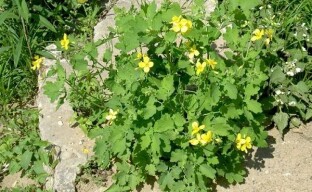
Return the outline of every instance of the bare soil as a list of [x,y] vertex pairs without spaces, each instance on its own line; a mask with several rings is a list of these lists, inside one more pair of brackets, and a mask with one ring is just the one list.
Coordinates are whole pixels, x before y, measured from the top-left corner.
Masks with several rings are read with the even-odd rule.
[[247,165],[248,175],[243,184],[233,185],[229,186],[225,185],[221,186],[217,186],[215,191],[222,192],[291,192],[312,192],[312,123],[310,123],[305,126],[302,126],[298,129],[292,129],[284,135],[284,141],[281,137],[277,129],[275,128],[269,131],[269,136],[268,140],[270,144],[268,148],[262,148],[254,149],[252,156],[248,158],[246,165]]

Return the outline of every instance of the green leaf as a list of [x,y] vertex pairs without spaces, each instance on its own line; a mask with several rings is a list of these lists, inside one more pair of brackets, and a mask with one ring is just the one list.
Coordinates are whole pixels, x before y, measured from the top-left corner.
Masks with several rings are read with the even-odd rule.
[[179,60],[178,65],[179,69],[187,68],[187,67],[191,65],[189,61],[185,60]]
[[152,136],[151,149],[153,155],[152,158],[154,159],[152,159],[155,164],[158,164],[159,162],[160,146],[161,145],[160,138],[158,134],[155,134]]
[[24,40],[24,36],[21,36],[19,39],[17,44],[14,50],[14,54],[13,56],[14,60],[14,64],[15,68],[17,67],[20,59],[21,51],[22,53],[22,48]]
[[179,113],[177,113],[173,115],[172,118],[173,119],[176,126],[178,127],[182,127],[186,122],[185,118]]
[[170,31],[166,33],[164,37],[165,41],[169,42],[170,43],[174,42],[176,39],[176,33],[172,31]]
[[104,62],[108,62],[111,61],[112,57],[112,53],[113,55],[112,50],[108,49],[106,49],[103,56],[103,60]]
[[205,109],[210,110],[211,110],[213,106],[217,105],[220,99],[221,95],[220,87],[217,84],[213,83],[210,87],[207,93],[206,94],[206,99],[205,99],[203,104],[202,105]]
[[278,84],[282,82],[286,79],[286,75],[283,72],[282,68],[280,67],[276,67],[272,73],[270,77],[270,81],[273,83]]
[[307,93],[309,92],[309,88],[304,81],[302,81],[298,82],[295,86],[296,90],[302,94]]
[[26,1],[24,0],[22,0],[21,5],[21,14],[24,19],[25,19],[26,23],[28,23],[29,16],[29,12]]
[[46,83],[43,88],[44,90],[45,95],[47,95],[50,99],[52,103],[56,100],[57,100],[60,95],[61,95],[62,91],[64,88],[64,81],[58,81],[54,82],[46,82]]
[[88,63],[86,59],[85,61],[85,54],[83,52],[79,52],[81,53],[75,54],[75,55],[71,57],[70,63],[73,65],[73,69],[79,71],[84,72],[88,70]]
[[230,83],[226,83],[224,87],[225,91],[226,91],[228,96],[230,97],[228,98],[234,99],[238,98],[237,97],[238,90],[237,90],[236,86]]
[[170,22],[173,16],[178,16],[182,14],[182,11],[180,5],[177,3],[172,3],[169,9],[163,12],[165,13],[162,14],[162,18],[164,22]]
[[166,100],[174,91],[174,87],[173,82],[174,84],[173,76],[171,75],[167,75],[169,76],[164,77],[162,81],[161,80],[161,85],[158,91],[157,98],[159,99]]
[[51,31],[55,33],[57,32],[55,28],[52,24],[53,23],[51,23],[44,17],[40,15],[39,16],[39,23],[43,26],[50,30]]
[[228,44],[229,42],[230,48],[235,48],[235,44],[236,45],[239,43],[240,39],[239,32],[237,28],[235,27],[231,28],[227,27],[226,29],[226,33],[224,35],[224,39],[225,39]]
[[239,4],[241,8],[246,15],[247,16],[249,16],[250,9],[254,8],[261,3],[261,0],[247,0],[249,1],[244,0],[240,0],[239,3],[241,4]]
[[[229,135],[229,131],[231,127],[227,124],[227,120],[226,119],[221,117],[216,117],[218,118],[214,118],[211,123],[211,126],[209,126],[209,130],[210,130],[215,134],[221,136],[227,136]],[[207,118],[208,123],[209,122],[209,118]]]
[[146,166],[145,169],[147,172],[148,170],[148,174],[154,176],[156,175],[156,168],[154,164],[150,164]]
[[17,17],[14,13],[13,14],[11,10],[7,10],[9,11],[5,11],[1,12],[0,17],[0,25],[3,25],[3,22],[7,19],[12,19],[10,18],[14,19],[18,19],[18,15]]
[[33,154],[31,151],[26,151],[22,154],[21,159],[21,160],[20,164],[23,169],[27,169],[30,165]]
[[180,167],[184,167],[184,166],[187,162],[187,157],[188,159],[186,152],[184,150],[180,150],[178,149],[173,152],[171,152],[171,155],[170,162],[178,162],[178,163]]
[[289,115],[288,114],[283,112],[278,112],[280,113],[276,113],[273,117],[273,120],[277,126],[281,134],[283,134],[283,130],[287,127],[289,119]]
[[45,174],[46,173],[43,167],[43,162],[37,161],[36,161],[32,167],[32,168],[37,175],[41,174]]
[[146,15],[148,19],[152,20],[155,15],[156,15],[157,11],[156,12],[157,6],[155,2],[155,1],[152,2],[148,5]]
[[262,108],[260,103],[258,101],[254,100],[246,100],[245,102],[247,106],[248,110],[249,110],[254,113],[260,113],[262,112]]
[[155,122],[154,129],[155,132],[164,132],[169,130],[173,130],[175,128],[174,123],[174,122],[170,116],[169,114],[166,114],[162,115],[161,119],[159,119],[159,120]]
[[142,135],[140,144],[141,146],[141,150],[146,150],[144,149],[148,148],[151,143],[151,140],[150,135],[147,134],[143,136]]
[[21,168],[20,164],[14,161],[11,161],[9,165],[9,173],[13,174],[11,173],[17,173]]
[[208,160],[209,163],[213,165],[215,165],[219,164],[219,161],[217,156],[212,156],[214,157],[209,157]]
[[226,117],[231,118],[239,118],[239,116],[243,114],[243,110],[238,108],[239,107],[233,106],[235,105],[231,105],[229,106],[225,106],[226,110],[227,110],[226,113]]
[[150,97],[146,105],[146,106],[143,111],[143,119],[148,119],[152,117],[156,112],[157,110],[156,111],[156,106],[154,104],[156,101],[155,97]]
[[245,89],[245,97],[249,99],[250,99],[251,96],[256,95],[257,95],[260,89],[259,87],[255,86],[252,84],[248,84]]
[[206,164],[202,164],[201,166],[200,164],[199,170],[203,175],[211,179],[214,179],[215,178],[216,170],[214,169],[210,166]]
[[307,110],[305,118],[306,122],[308,120],[312,117],[312,108],[311,108],[307,109]]
[[94,151],[97,157],[98,157],[97,162],[98,162],[100,166],[105,168],[109,165],[110,159],[110,149],[107,143],[104,139],[97,139],[95,144]]
[[[122,137],[119,140],[112,145],[112,151],[113,153],[121,155],[125,151],[127,146],[126,145],[126,138]],[[119,134],[122,135],[124,134]]]
[[35,52],[37,53],[37,54],[49,59],[56,59],[54,56],[54,55],[47,51],[39,50]]

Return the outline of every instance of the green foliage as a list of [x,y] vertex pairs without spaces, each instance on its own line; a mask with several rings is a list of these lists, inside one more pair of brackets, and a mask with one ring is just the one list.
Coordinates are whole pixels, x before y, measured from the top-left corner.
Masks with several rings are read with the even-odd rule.
[[[58,41],[64,32],[70,32],[81,36],[84,40],[88,39],[92,39],[93,30],[100,8],[101,2],[96,0],[81,4],[74,0],[59,1],[51,0],[44,1],[38,0],[1,0],[0,5],[0,113],[0,176],[10,173],[14,173],[20,171],[25,175],[35,178],[40,184],[45,183],[45,178],[50,175],[44,170],[44,166],[53,168],[55,162],[52,158],[53,148],[47,142],[41,141],[37,130],[38,124],[38,111],[35,110],[28,106],[34,103],[33,99],[37,91],[37,72],[31,69],[31,64],[35,55],[39,55],[50,58],[51,54],[42,49],[53,41]],[[64,87],[65,73],[60,66],[56,70],[58,71],[60,82],[48,84],[45,91],[50,94],[54,94],[54,99],[57,99],[65,91],[60,89]],[[30,192],[34,189],[27,188]]]
[[52,157],[53,151],[53,147],[46,142],[40,140],[40,136],[37,132],[38,122],[38,111],[34,109],[24,109],[12,108],[12,105],[9,109],[3,106],[3,110],[0,116],[0,123],[5,127],[1,127],[0,134],[0,164],[1,170],[0,175],[5,176],[3,175],[14,173],[21,171],[26,175],[34,179],[43,185],[46,181],[46,178],[49,176],[44,167],[54,168],[55,164],[56,163]]
[[[265,1],[257,0],[248,1],[236,0],[226,0],[219,4],[216,10],[209,17],[205,16],[201,1],[196,1],[191,9],[187,11],[181,9],[179,4],[167,1],[157,10],[155,2],[144,4],[137,10],[133,7],[129,10],[116,8],[116,27],[112,29],[108,38],[96,43],[87,44],[83,51],[74,54],[70,59],[75,71],[65,80],[71,87],[69,98],[77,110],[78,121],[90,137],[96,138],[95,161],[101,168],[109,168],[115,164],[118,172],[114,176],[115,182],[108,191],[126,191],[133,190],[151,177],[155,178],[163,191],[210,191],[214,182],[221,177],[231,183],[242,183],[246,172],[244,167],[245,155],[252,146],[265,147],[267,134],[264,129],[268,122],[274,122],[282,134],[287,127],[295,127],[312,117],[311,102],[311,45],[307,39],[311,37],[310,31],[303,26],[293,26],[280,16],[273,16],[273,10],[277,12],[279,1],[269,6]],[[112,58],[112,49],[107,49],[103,56],[104,66],[96,61],[97,56],[96,46],[118,37],[115,47],[119,54]],[[220,56],[212,46],[213,42],[222,35],[219,31],[225,26],[226,31],[223,35],[229,50],[223,54],[227,57]],[[105,82],[101,76],[105,69],[110,73]],[[46,92],[53,99],[57,99],[56,91]],[[297,41],[288,35],[295,30]],[[187,20],[181,21],[177,16],[181,16]],[[194,122],[198,122],[199,126],[195,127]],[[284,31],[285,27],[289,27],[289,31]],[[56,83],[63,81],[60,77]],[[304,7],[309,9],[309,4]]]

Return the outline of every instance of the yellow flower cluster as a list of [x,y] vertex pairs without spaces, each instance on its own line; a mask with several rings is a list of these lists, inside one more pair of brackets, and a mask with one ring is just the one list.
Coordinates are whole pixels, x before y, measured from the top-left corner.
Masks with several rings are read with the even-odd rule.
[[265,41],[264,41],[266,45],[270,45],[269,44],[272,40],[273,39],[273,35],[274,31],[271,29],[257,29],[253,31],[253,36],[251,37],[251,41],[254,41],[261,40],[265,34],[266,37]]
[[202,62],[202,64],[199,59],[198,59],[195,66],[196,70],[196,75],[197,75],[201,74],[204,70],[206,66],[206,62]]
[[107,116],[106,115],[106,120],[110,123],[108,124],[112,124],[112,122],[116,119],[118,112],[119,111],[113,111],[113,109],[109,109],[109,112]]
[[247,153],[247,149],[251,149],[252,148],[251,139],[248,135],[247,138],[245,134],[242,138],[242,136],[241,133],[239,133],[236,138],[236,145],[237,149],[245,152],[246,153]]
[[63,38],[60,42],[62,48],[65,48],[63,49],[68,50],[69,46],[69,40],[66,33],[64,33]]
[[195,66],[196,70],[196,75],[200,75],[203,72],[207,65],[208,65],[213,69],[215,69],[215,67],[217,63],[215,60],[211,59],[205,59],[205,61],[204,62],[200,62],[200,60],[198,59]]
[[139,65],[139,68],[142,68],[145,73],[147,73],[151,70],[149,69],[154,66],[154,64],[146,54],[138,53],[137,55],[137,59],[140,59],[141,60],[138,65]]
[[192,28],[192,23],[191,21],[184,18],[180,15],[181,16],[173,16],[172,19],[172,28],[171,28],[174,32],[184,34]]
[[201,125],[199,126],[198,122],[193,122],[192,125],[192,136],[196,134],[196,137],[188,141],[193,145],[198,145],[200,142],[202,146],[203,145],[204,145],[211,142],[212,140],[212,133],[213,132],[209,131],[205,133],[201,134],[199,132],[205,128],[205,125]]
[[34,58],[34,61],[32,61],[32,65],[31,69],[34,70],[38,70],[40,67],[42,63],[44,58],[43,57],[39,57],[37,54]]

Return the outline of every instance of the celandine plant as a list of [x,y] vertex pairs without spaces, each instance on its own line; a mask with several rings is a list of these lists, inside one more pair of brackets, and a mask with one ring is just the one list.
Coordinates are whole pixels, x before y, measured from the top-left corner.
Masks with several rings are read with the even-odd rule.
[[[290,30],[295,30],[296,36],[286,38],[289,31],[284,31],[279,17],[274,16],[272,9],[265,1],[255,0],[244,1],[238,0],[222,1],[214,12],[208,18],[204,13],[202,0],[196,0],[191,9],[183,11],[178,4],[166,1],[158,10],[155,3],[143,4],[139,10],[132,8],[127,12],[122,9],[116,9],[116,28],[112,29],[107,39],[94,43],[89,43],[80,51],[74,50],[75,41],[68,41],[66,34],[60,44],[66,56],[70,56],[70,62],[73,66],[74,71],[67,79],[63,68],[58,64],[48,75],[58,74],[57,81],[46,83],[45,92],[53,101],[60,97],[59,103],[66,97],[65,81],[71,86],[69,98],[78,115],[78,121],[83,129],[92,137],[96,137],[95,160],[101,168],[110,168],[116,164],[115,184],[110,187],[110,191],[131,191],[153,177],[158,183],[163,191],[208,191],[218,178],[225,178],[229,183],[242,182],[246,172],[244,166],[245,155],[251,152],[252,146],[265,147],[267,134],[262,127],[274,121],[281,133],[288,126],[298,126],[299,118],[306,121],[312,117],[311,102],[311,69],[307,63],[311,62],[311,47],[309,43],[310,33],[302,24]],[[112,39],[118,37],[118,42],[115,46],[120,53],[112,59],[112,50],[107,49],[103,56],[106,66],[97,63],[97,46]],[[223,35],[228,49],[223,58],[212,48],[215,40],[221,36],[220,29],[226,29]],[[109,77],[104,81],[99,81],[104,70],[109,70]]]
[[[95,151],[97,161],[100,166],[107,168],[115,164],[117,168],[114,185],[109,190],[114,191],[120,191],[133,190],[151,177],[157,180],[162,190],[167,191],[208,191],[217,177],[223,177],[231,183],[243,181],[243,177],[246,173],[243,164],[246,154],[251,151],[252,146],[266,147],[265,139],[267,135],[262,126],[264,120],[261,105],[258,101],[259,93],[263,88],[268,77],[261,69],[263,64],[257,61],[227,60],[219,56],[212,46],[213,42],[220,36],[219,27],[213,24],[216,22],[203,15],[202,4],[196,4],[192,9],[192,13],[183,12],[178,4],[166,2],[158,11],[155,3],[145,4],[138,10],[132,9],[128,12],[116,8],[116,28],[112,32],[118,36],[119,41],[115,46],[121,52],[115,59],[115,66],[110,66],[109,77],[105,82],[106,87],[110,93],[110,99],[105,105],[105,109],[100,121],[106,125],[93,130],[93,134],[98,136]],[[106,55],[106,62],[110,58]],[[249,40],[252,44],[251,36]]]

